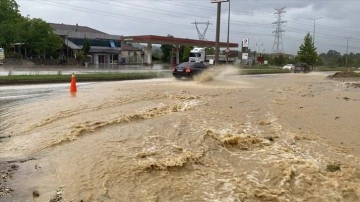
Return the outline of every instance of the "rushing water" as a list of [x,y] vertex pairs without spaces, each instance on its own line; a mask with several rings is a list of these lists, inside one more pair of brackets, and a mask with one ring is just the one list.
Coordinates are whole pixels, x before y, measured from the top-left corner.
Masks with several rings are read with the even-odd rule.
[[[357,112],[360,96],[355,89],[348,89],[326,80],[322,76],[289,74],[257,77],[246,77],[235,75],[230,70],[215,75],[207,75],[194,81],[178,81],[174,79],[157,79],[149,80],[94,83],[79,86],[77,94],[69,94],[67,85],[14,87],[14,94],[35,95],[29,99],[25,97],[15,102],[6,101],[2,119],[6,124],[1,133],[11,136],[0,142],[0,160],[15,162],[19,167],[11,180],[14,191],[2,199],[12,201],[48,201],[52,198],[61,201],[270,201],[358,201],[360,194],[359,156],[350,152],[357,143],[350,139],[355,137],[359,127],[356,121],[359,116]],[[343,134],[343,145],[332,143],[331,134]],[[9,99],[13,96],[10,87],[0,89]],[[342,111],[332,109],[334,105],[343,105]],[[327,170],[327,165],[335,165],[335,172]],[[338,127],[340,123],[346,123],[345,127]],[[32,196],[35,190],[40,196]],[[329,104],[318,105],[325,101]],[[335,120],[334,115],[341,117]]]

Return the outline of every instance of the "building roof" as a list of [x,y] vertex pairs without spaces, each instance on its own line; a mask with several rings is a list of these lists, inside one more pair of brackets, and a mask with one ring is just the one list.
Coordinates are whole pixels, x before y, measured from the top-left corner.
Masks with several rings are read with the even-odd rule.
[[91,39],[106,39],[119,40],[123,36],[119,35],[111,35],[92,28],[85,26],[81,26],[77,24],[75,25],[59,24],[53,23],[49,23],[49,24],[53,29],[54,33],[61,36],[66,36],[74,38],[86,38],[84,37]]
[[74,25],[60,24],[53,23],[49,23],[50,25],[54,30],[55,31],[64,31],[81,32],[95,33],[102,34],[107,34],[105,33],[100,31],[92,28],[90,28],[86,26],[79,26],[78,24]]

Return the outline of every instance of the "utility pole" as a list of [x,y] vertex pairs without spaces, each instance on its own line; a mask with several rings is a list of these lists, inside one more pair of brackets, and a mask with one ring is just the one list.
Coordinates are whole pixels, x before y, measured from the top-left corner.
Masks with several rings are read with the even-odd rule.
[[283,53],[283,49],[282,36],[283,32],[285,32],[286,31],[282,29],[282,25],[288,21],[282,21],[283,14],[287,12],[283,10],[286,8],[285,7],[278,9],[274,9],[277,11],[274,13],[277,19],[278,20],[272,23],[272,24],[276,25],[276,29],[273,33],[275,37],[274,40],[273,49],[273,53]]
[[219,46],[220,30],[220,24],[221,8],[221,2],[227,2],[230,0],[210,0],[211,3],[217,3],[217,14],[216,31],[216,35],[215,52],[215,62],[214,60],[215,65],[218,64],[219,54]]
[[227,49],[229,49],[229,39],[230,25],[230,0],[229,0],[229,4],[228,15],[228,23],[227,38]]
[[215,62],[214,60],[215,65],[217,65],[219,60],[219,47],[220,31],[220,24],[221,8],[221,2],[219,3],[217,3],[217,18],[216,31],[216,35],[215,52]]
[[314,21],[313,28],[313,45],[315,45],[315,24],[316,20],[321,19],[321,17],[317,17],[319,18],[308,18],[311,19]]
[[229,40],[230,24],[230,0],[229,0],[229,4],[228,15],[228,23],[227,38],[227,42],[226,57],[226,63],[228,63],[228,58],[230,53],[229,46]]
[[348,65],[348,43],[350,38],[351,40],[351,37],[345,37],[347,40],[347,44],[346,57],[346,68]]

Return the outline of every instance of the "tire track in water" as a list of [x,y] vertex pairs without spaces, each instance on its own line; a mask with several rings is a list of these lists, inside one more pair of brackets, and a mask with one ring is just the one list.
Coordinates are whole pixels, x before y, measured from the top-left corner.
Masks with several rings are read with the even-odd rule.
[[110,101],[101,103],[100,105],[94,106],[89,107],[88,105],[82,105],[74,109],[63,110],[56,113],[50,117],[48,117],[38,123],[32,125],[28,128],[18,132],[20,133],[29,133],[31,130],[48,125],[60,120],[65,119],[69,119],[70,117],[77,116],[80,114],[85,113],[93,112],[101,110],[113,108],[115,106],[124,105],[128,104],[135,103],[142,100],[146,100],[150,101],[160,99],[166,98],[170,100],[172,99],[179,100],[195,99],[199,99],[202,97],[193,97],[180,94],[174,95],[171,93],[164,93],[160,94],[160,93],[149,92],[141,97],[124,97],[126,98],[121,97],[120,100]]
[[[2,145],[2,156],[7,156],[7,153],[11,153],[16,150],[18,155],[22,156],[23,155],[21,151],[27,151],[28,155],[42,150],[46,148],[51,148],[52,144],[56,145],[75,140],[80,137],[83,133],[89,132],[115,124],[121,124],[135,122],[133,121],[148,119],[153,117],[162,116],[173,112],[177,112],[195,107],[201,99],[201,96],[190,96],[182,92],[165,92],[157,91],[155,92],[149,92],[143,96],[139,97],[123,98],[119,101],[115,98],[110,102],[107,100],[99,105],[90,107],[83,105],[73,110],[63,110],[50,118],[46,118],[38,124],[32,124],[32,127],[24,129],[25,133],[18,128],[16,131],[16,135],[12,135],[12,138],[7,142]],[[130,103],[141,103],[145,99],[147,103],[139,109],[144,108],[144,110],[139,112],[131,113],[132,107],[131,106],[127,107]],[[97,116],[98,111],[102,111],[105,109],[112,110],[111,114],[114,114],[110,117],[106,116],[106,113],[103,117],[103,112]],[[124,108],[128,108],[127,112],[124,116],[124,112],[119,111],[120,115],[116,115],[113,108],[118,109]],[[62,124],[66,122],[72,122],[71,119],[74,119],[76,124],[72,126],[68,124]],[[48,130],[49,134],[41,133],[42,130]],[[168,104],[162,104],[163,99],[167,100]],[[149,103],[150,107],[146,107]],[[31,140],[27,137],[31,136]],[[170,103],[175,102],[175,104]]]
[[122,124],[136,122],[148,119],[150,119],[167,115],[171,113],[181,112],[184,111],[191,110],[198,105],[198,101],[191,99],[191,100],[180,103],[174,105],[155,107],[148,109],[143,112],[139,112],[132,114],[125,115],[121,115],[117,117],[114,117],[109,120],[103,121],[89,122],[77,123],[76,125],[72,126],[69,132],[65,134],[65,136],[55,142],[53,142],[49,145],[38,149],[37,151],[39,151],[73,141],[79,138],[87,132],[93,132],[104,127],[110,126],[116,124]]

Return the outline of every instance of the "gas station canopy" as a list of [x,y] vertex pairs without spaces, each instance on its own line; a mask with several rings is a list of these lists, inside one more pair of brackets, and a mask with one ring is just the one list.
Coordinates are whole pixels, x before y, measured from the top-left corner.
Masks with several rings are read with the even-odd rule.
[[[193,39],[183,38],[178,38],[169,36],[165,36],[145,35],[142,35],[138,36],[125,36],[121,39],[125,42],[135,42],[139,43],[156,44],[178,45],[184,45],[202,47],[215,47],[216,42],[214,41],[197,40]],[[238,47],[238,44],[236,43],[219,42],[219,47],[223,47],[236,48]]]

